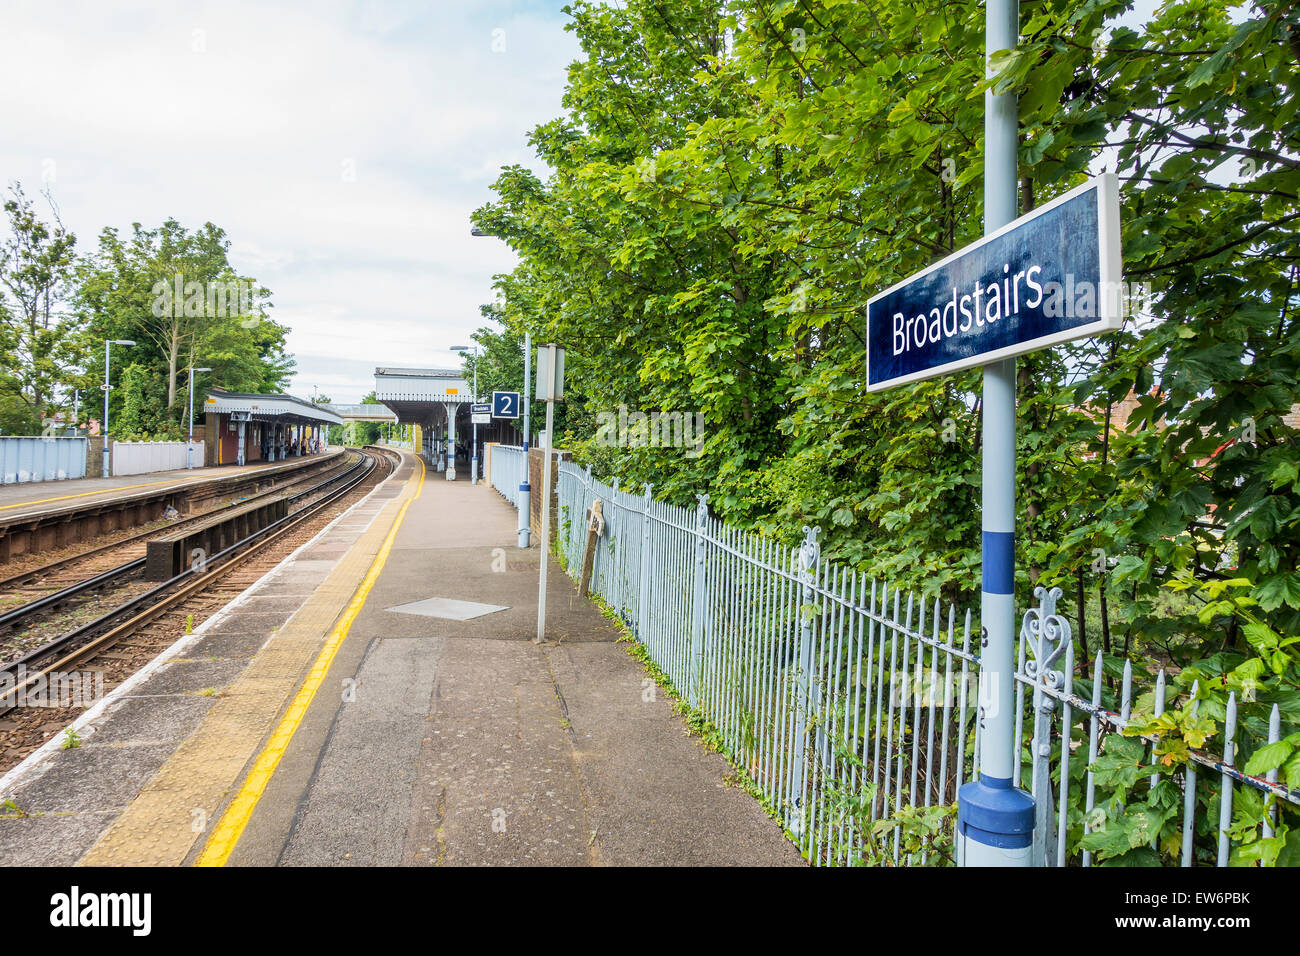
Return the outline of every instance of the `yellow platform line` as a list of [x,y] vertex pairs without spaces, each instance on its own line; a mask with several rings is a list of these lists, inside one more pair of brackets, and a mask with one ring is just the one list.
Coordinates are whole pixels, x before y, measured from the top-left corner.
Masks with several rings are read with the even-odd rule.
[[[204,475],[186,479],[168,479],[108,488],[92,491],[33,500],[0,506],[0,510],[28,507],[40,504],[96,495],[111,495],[125,490],[169,484],[180,486],[211,480],[216,476]],[[243,473],[250,474],[266,470],[265,466]]]
[[89,496],[114,494],[121,491],[132,489],[172,483],[179,484],[188,484],[201,479],[196,479],[178,482],[173,479],[127,485],[74,494],[38,499],[0,506],[0,510],[5,510]]
[[195,865],[200,866],[225,866],[317,692],[324,682],[334,658],[362,609],[388,558],[394,541],[409,507],[422,492],[426,471],[423,460],[419,458],[421,474],[416,493],[406,500],[365,578],[325,643],[303,684],[253,765],[242,786],[211,835]]

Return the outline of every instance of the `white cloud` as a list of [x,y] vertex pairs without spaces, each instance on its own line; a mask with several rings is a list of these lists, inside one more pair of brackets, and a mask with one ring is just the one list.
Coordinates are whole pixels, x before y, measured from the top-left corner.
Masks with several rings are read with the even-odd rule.
[[[171,215],[192,228],[209,219],[228,232],[234,265],[273,290],[276,318],[293,328],[288,342],[299,363],[296,392],[317,384],[339,401],[354,401],[370,390],[373,365],[452,364],[447,346],[465,341],[478,323],[478,304],[492,299],[491,276],[513,266],[512,254],[499,240],[469,238],[469,213],[492,197],[488,187],[503,163],[539,165],[524,141],[531,127],[559,115],[565,68],[579,52],[556,3],[328,3],[62,3],[45,0],[6,10],[7,44],[0,75],[6,94],[6,135],[0,146],[0,178],[22,181],[32,194],[49,169],[62,215],[87,250],[103,226],[155,225]],[[504,30],[505,52],[493,53],[493,30]]]

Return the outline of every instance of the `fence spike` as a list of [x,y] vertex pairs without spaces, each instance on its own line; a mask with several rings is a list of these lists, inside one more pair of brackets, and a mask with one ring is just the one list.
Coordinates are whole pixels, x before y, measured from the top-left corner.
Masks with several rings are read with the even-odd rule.
[[[1229,860],[1231,842],[1228,832],[1231,826],[1234,791],[1234,779],[1226,770],[1221,776],[1220,807],[1217,867],[1227,867]],[[1237,721],[1237,702],[1234,690],[1229,695],[1226,710],[1223,749],[1223,763],[1226,768],[1233,768],[1235,764],[1235,737]]]
[[1125,725],[1129,722],[1131,712],[1132,666],[1132,661],[1125,659],[1122,681],[1121,723]]

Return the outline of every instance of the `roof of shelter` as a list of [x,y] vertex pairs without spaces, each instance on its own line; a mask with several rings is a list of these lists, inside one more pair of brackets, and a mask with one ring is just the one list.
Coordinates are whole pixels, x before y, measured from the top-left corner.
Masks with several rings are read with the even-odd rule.
[[247,413],[251,418],[263,419],[281,417],[341,425],[344,421],[342,417],[329,409],[327,405],[317,404],[285,394],[263,394],[230,392],[216,387],[211,387],[202,406],[205,413]]

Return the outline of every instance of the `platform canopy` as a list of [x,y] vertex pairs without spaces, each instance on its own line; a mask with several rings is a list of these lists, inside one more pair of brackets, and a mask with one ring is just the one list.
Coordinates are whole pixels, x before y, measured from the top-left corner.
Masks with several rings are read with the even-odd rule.
[[215,387],[209,390],[203,405],[203,413],[230,414],[235,419],[250,421],[275,421],[282,424],[320,424],[343,425],[345,419],[325,405],[318,405],[292,396],[281,394],[255,394],[230,392]]
[[428,427],[448,424],[449,412],[453,417],[461,405],[466,405],[472,401],[472,389],[458,369],[380,367],[375,369],[375,398],[394,412],[399,422],[419,424]]

